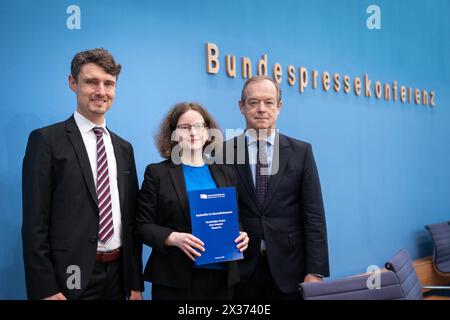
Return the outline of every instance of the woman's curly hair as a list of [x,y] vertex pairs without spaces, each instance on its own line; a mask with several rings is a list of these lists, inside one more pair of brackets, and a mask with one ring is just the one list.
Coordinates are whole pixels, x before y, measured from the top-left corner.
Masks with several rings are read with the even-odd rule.
[[[203,118],[206,125],[207,129],[215,129],[220,130],[216,121],[214,120],[206,109],[198,103],[192,102],[181,102],[172,107],[160,125],[160,130],[155,136],[155,141],[160,154],[163,158],[168,159],[171,157],[172,149],[179,143],[176,141],[172,141],[172,133],[176,130],[179,118],[186,112],[190,110],[198,111]],[[209,145],[216,142],[208,138],[203,148],[204,150]]]

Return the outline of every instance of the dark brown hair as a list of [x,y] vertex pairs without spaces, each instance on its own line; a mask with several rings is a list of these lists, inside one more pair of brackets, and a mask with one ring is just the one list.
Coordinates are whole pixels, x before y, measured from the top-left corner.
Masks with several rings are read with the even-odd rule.
[[[194,102],[181,102],[172,107],[161,123],[159,132],[155,136],[155,141],[160,154],[163,158],[170,159],[172,150],[178,143],[177,141],[172,141],[171,139],[172,133],[176,130],[179,118],[185,113],[190,110],[198,111],[203,118],[207,128],[212,129],[219,129],[219,126],[206,109],[199,104]],[[202,149],[215,142],[208,139]]]
[[103,68],[105,72],[113,76],[117,77],[120,73],[121,69],[121,65],[116,63],[112,55],[106,50],[102,48],[97,48],[77,53],[72,60],[71,65],[71,75],[77,83],[77,78],[81,68],[83,64],[93,63]]
[[277,93],[277,102],[279,103],[281,100],[281,89],[278,83],[271,78],[267,76],[253,76],[246,81],[243,87],[241,94],[241,98],[240,102],[244,104],[246,99],[246,92],[245,92],[247,87],[250,83],[255,82],[266,80],[270,81],[271,82],[275,85]]

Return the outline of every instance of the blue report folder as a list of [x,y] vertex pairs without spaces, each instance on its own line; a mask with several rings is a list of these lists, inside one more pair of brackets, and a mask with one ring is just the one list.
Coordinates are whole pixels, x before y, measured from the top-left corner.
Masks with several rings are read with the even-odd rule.
[[205,251],[201,253],[201,257],[196,257],[195,265],[199,265],[243,259],[243,254],[237,249],[234,241],[239,235],[239,229],[236,192],[235,187],[226,187],[211,189],[189,191],[188,194],[191,220],[192,234],[198,238],[204,243]]

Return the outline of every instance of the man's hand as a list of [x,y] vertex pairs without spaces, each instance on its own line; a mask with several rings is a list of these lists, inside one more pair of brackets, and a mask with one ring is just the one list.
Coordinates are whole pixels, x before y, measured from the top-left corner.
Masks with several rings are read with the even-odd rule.
[[130,295],[129,300],[143,300],[142,293],[139,291],[134,291],[132,290]]
[[241,252],[245,251],[248,248],[249,238],[246,232],[240,232],[240,235],[235,239],[235,243],[238,243],[237,247],[240,251]]
[[305,283],[310,282],[321,282],[324,280],[320,277],[312,274],[307,274],[304,279],[304,281]]
[[67,300],[65,296],[60,292],[56,294],[45,298],[42,300]]
[[202,241],[191,234],[187,233],[176,232],[172,232],[167,238],[164,243],[168,246],[175,246],[181,249],[191,260],[195,261],[194,256],[199,257],[202,255],[199,252],[194,249],[196,249],[202,252],[205,252],[204,244]]

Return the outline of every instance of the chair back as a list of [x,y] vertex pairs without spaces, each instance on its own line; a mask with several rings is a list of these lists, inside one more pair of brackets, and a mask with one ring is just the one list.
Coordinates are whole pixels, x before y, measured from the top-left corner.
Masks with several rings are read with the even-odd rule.
[[446,274],[450,274],[450,226],[448,222],[443,222],[445,223],[441,223],[426,225],[425,227],[428,231],[432,239],[434,248],[433,259],[433,264],[435,268],[438,272]]
[[405,298],[407,300],[423,300],[422,287],[419,281],[414,267],[411,259],[409,255],[406,251],[402,249],[385,265],[386,269],[393,271],[397,275],[399,283],[403,289]]

